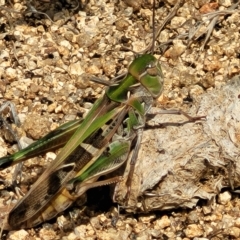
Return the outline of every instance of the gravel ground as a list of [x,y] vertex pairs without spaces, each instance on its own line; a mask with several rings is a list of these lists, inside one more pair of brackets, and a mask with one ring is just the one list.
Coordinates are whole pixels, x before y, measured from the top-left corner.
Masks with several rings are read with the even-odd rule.
[[[1,103],[11,100],[15,105],[23,126],[15,130],[27,141],[38,139],[65,122],[82,116],[91,105],[103,93],[103,86],[88,81],[90,76],[96,76],[108,80],[126,71],[129,64],[134,58],[134,52],[142,52],[152,41],[152,4],[150,0],[133,1],[95,0],[78,2],[73,0],[44,0],[40,1],[0,0],[0,73],[1,77],[0,88]],[[156,27],[164,25],[156,42],[155,56],[160,59],[165,79],[164,92],[156,103],[157,107],[180,108],[187,112],[196,98],[224,85],[233,77],[240,74],[240,46],[239,35],[240,27],[239,2],[227,0],[220,0],[216,2],[204,0],[198,1],[178,1],[180,5],[173,18],[163,25],[164,21],[177,2],[173,0],[166,0],[157,3],[156,16]],[[202,239],[240,239],[240,204],[237,193],[232,193],[229,188],[221,192],[213,202],[200,201],[193,210],[174,209],[160,212],[154,211],[147,214],[121,214],[116,224],[114,222],[116,215],[116,205],[105,199],[101,200],[103,195],[108,195],[108,189],[92,189],[88,206],[74,207],[57,218],[34,229],[4,232],[1,238],[6,239],[134,239],[142,240],[147,239]],[[24,193],[48,163],[55,157],[55,153],[50,153],[45,156],[32,159],[24,164],[21,188]],[[11,202],[17,202],[17,197],[5,187],[12,181],[13,169],[9,168],[0,172],[0,178],[6,180],[0,186],[2,190],[0,202],[2,208]],[[3,129],[1,133],[1,140],[0,152],[1,156],[15,152],[18,146],[12,144],[11,136]],[[96,208],[96,194],[99,202]]]

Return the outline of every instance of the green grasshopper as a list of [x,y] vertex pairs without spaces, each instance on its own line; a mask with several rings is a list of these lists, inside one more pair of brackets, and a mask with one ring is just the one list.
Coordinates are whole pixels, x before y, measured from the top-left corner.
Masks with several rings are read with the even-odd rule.
[[[161,94],[163,86],[163,77],[160,65],[155,57],[149,54],[144,54],[133,61],[129,68],[127,76],[118,83],[108,87],[103,97],[97,100],[84,120],[80,123],[78,120],[65,124],[38,141],[26,148],[11,156],[0,159],[0,167],[4,168],[46,151],[52,150],[52,148],[60,147],[67,142],[57,157],[39,178],[35,183],[27,194],[14,207],[9,214],[8,219],[8,224],[10,228],[27,228],[35,226],[43,221],[51,218],[68,207],[71,203],[87,189],[87,185],[96,181],[99,176],[115,170],[123,164],[127,159],[133,142],[137,137],[139,146],[141,141],[138,136],[138,131],[144,126],[145,120],[145,116],[152,104],[152,100]],[[122,130],[121,125],[125,125]]]
[[[9,214],[8,223],[11,228],[15,228],[32,227],[42,222],[53,217],[59,212],[65,209],[78,197],[89,188],[87,184],[94,183],[99,176],[113,171],[120,166],[127,160],[133,140],[138,139],[138,131],[144,126],[145,116],[151,106],[153,98],[157,97],[161,94],[163,85],[163,77],[160,65],[155,57],[149,54],[144,54],[133,61],[129,68],[127,76],[118,83],[108,87],[103,97],[97,100],[88,114],[82,122],[78,120],[65,124],[38,141],[13,155],[5,157],[0,159],[0,167],[4,168],[46,151],[52,150],[58,140],[60,140],[58,147],[62,146],[68,139],[70,134],[72,135],[70,139],[62,149],[58,156],[38,179],[27,194],[16,204]],[[123,129],[121,127],[123,122],[125,122]],[[66,201],[70,199],[73,201]]]
[[66,123],[26,148],[10,156],[0,158],[0,168],[5,168],[30,158],[58,148],[63,147],[55,159],[34,184],[30,190],[13,208],[10,212],[4,228],[9,229],[30,228],[56,216],[60,212],[64,211],[67,208],[80,196],[88,189],[94,187],[104,184],[120,181],[121,177],[117,176],[105,181],[96,182],[100,176],[112,172],[120,167],[128,160],[131,149],[133,152],[131,159],[131,166],[127,181],[128,195],[130,191],[132,177],[134,170],[134,165],[136,161],[141,143],[142,132],[146,122],[145,117],[149,111],[154,100],[160,96],[163,90],[163,76],[160,64],[156,58],[151,54],[146,53],[139,56],[130,64],[127,74],[123,79],[111,84],[107,87],[103,96],[96,101],[84,120],[76,120]]

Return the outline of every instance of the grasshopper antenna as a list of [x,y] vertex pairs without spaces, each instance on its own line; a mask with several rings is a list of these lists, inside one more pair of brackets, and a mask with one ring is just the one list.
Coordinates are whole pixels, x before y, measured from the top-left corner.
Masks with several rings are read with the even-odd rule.
[[152,39],[153,37],[152,46],[152,51],[151,49],[153,55],[154,51],[155,39],[156,38],[155,33],[155,8],[156,4],[155,0],[153,0],[153,11],[152,20],[153,34]]

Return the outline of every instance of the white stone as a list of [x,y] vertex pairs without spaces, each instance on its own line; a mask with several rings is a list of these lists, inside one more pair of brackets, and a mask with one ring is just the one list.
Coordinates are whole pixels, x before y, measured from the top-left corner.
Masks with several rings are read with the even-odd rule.
[[13,231],[9,233],[9,238],[7,239],[12,240],[25,240],[28,235],[29,235],[28,232],[22,229],[22,230],[17,231]]
[[219,194],[218,199],[219,204],[223,204],[224,205],[228,203],[231,199],[231,193],[229,191],[225,191],[224,193]]

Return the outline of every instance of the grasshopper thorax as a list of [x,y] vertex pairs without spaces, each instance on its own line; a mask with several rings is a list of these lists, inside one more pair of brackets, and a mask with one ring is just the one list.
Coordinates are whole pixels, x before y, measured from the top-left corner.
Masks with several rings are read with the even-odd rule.
[[130,64],[129,69],[129,73],[141,83],[141,85],[145,87],[149,92],[152,96],[154,98],[156,98],[160,96],[162,92],[163,88],[163,74],[161,68],[161,67],[158,61],[153,55],[149,54],[143,54],[137,58]]

